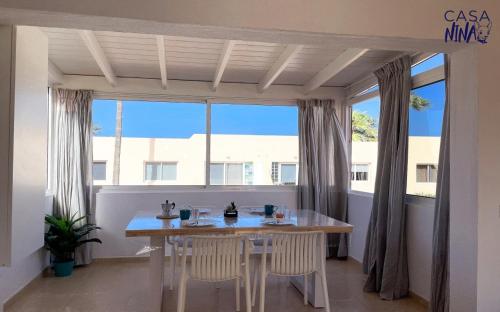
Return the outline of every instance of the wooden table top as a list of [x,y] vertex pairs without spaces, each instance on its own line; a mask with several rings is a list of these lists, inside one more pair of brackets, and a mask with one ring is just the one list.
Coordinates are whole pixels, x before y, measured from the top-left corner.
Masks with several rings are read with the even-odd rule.
[[202,217],[213,220],[215,224],[213,226],[201,227],[190,227],[183,224],[179,218],[175,219],[158,219],[154,213],[138,212],[129,223],[125,231],[127,237],[152,236],[204,235],[205,234],[244,234],[265,233],[281,231],[290,231],[294,232],[303,231],[322,231],[326,233],[348,233],[352,232],[353,226],[348,224],[310,210],[301,210],[293,211],[290,220],[292,225],[269,225],[263,224],[264,216],[252,214],[247,210],[240,209],[238,218],[224,218],[221,211],[214,211],[209,215]]

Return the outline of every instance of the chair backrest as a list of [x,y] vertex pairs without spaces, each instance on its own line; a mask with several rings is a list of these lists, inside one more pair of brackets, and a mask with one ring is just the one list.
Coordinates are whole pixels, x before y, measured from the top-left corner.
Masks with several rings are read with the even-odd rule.
[[274,274],[283,275],[300,275],[312,273],[318,269],[318,257],[321,256],[321,250],[318,250],[318,243],[323,241],[321,236],[325,234],[321,232],[307,232],[289,233],[288,232],[271,234],[271,247],[272,245],[271,257],[270,272]]
[[240,276],[242,243],[245,239],[240,236],[233,236],[197,236],[191,237],[192,243],[191,272],[191,278],[206,281],[219,281],[233,279]]

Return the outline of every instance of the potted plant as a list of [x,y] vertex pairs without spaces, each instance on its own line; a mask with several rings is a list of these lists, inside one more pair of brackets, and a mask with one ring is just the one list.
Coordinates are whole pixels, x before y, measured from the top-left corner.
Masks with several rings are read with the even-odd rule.
[[76,213],[72,216],[65,216],[57,217],[49,215],[45,215],[45,223],[50,226],[44,236],[45,242],[45,247],[50,251],[52,256],[51,258],[56,276],[68,276],[72,274],[74,263],[74,253],[76,248],[90,242],[102,243],[100,239],[96,238],[87,239],[87,235],[100,228],[93,224],[86,223],[82,225],[76,225],[82,220],[86,218],[84,215],[84,217],[76,218]]
[[236,206],[234,202],[231,202],[230,205],[228,205],[224,211],[224,217],[229,218],[233,218],[238,217],[238,211]]

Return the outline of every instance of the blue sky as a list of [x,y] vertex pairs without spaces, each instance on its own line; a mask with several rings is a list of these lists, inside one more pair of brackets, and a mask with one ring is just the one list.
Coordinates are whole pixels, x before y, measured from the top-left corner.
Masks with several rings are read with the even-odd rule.
[[[422,97],[428,100],[430,104],[425,110],[419,111],[412,109],[409,112],[409,136],[440,136],[445,103],[445,84],[443,80],[411,91],[417,95]],[[378,121],[380,105],[380,99],[377,97],[362,102],[353,106],[353,110],[364,112],[368,114]],[[442,65],[443,65],[443,55],[439,54],[412,68],[412,76]]]
[[[134,101],[123,101],[123,112],[122,133],[124,137],[186,138],[196,133],[206,133],[205,116],[206,108],[204,104],[188,103],[173,103]],[[212,134],[246,134],[269,135],[298,135],[298,112],[297,107],[291,106],[236,105],[224,104],[212,104]],[[429,108],[420,112],[410,109],[409,135],[420,136],[439,136],[441,132],[441,123],[444,107],[444,82],[440,82],[414,90],[414,93],[425,98],[431,103]],[[114,136],[115,126],[116,100],[94,100],[93,107],[93,123],[101,128],[97,136]],[[368,113],[378,121],[379,109],[379,98],[373,98],[354,106],[353,109]],[[434,68],[443,64],[443,55],[439,54],[412,68],[412,75]]]
[[[133,101],[123,101],[122,135],[126,137],[147,137],[160,138],[164,137],[177,138],[187,138],[196,133],[206,133],[206,122],[205,118],[206,108],[204,104],[186,103],[176,103]],[[211,125],[213,134],[245,134],[268,135],[298,135],[298,112],[297,107],[291,106],[238,105],[225,104],[212,104],[212,114]],[[115,127],[116,101],[112,100],[95,100],[93,104],[93,123],[101,128],[97,136],[114,136]]]

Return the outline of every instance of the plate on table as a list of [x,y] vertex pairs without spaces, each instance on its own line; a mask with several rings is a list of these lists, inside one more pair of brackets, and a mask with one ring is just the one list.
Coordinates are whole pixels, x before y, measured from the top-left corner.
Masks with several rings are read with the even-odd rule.
[[271,220],[265,220],[264,219],[263,224],[268,225],[277,226],[294,225],[296,225],[290,220],[285,220],[278,222],[278,221],[274,219],[269,219]]
[[199,213],[200,214],[209,214],[211,210],[208,208],[200,208],[198,209]]
[[179,217],[179,215],[177,214],[174,214],[170,215],[157,215],[156,218],[161,219],[175,219]]
[[201,219],[197,220],[189,220],[185,225],[188,227],[207,227],[216,225],[214,220],[206,219]]
[[248,212],[251,214],[264,215],[264,207],[250,207],[252,208],[248,208]]

